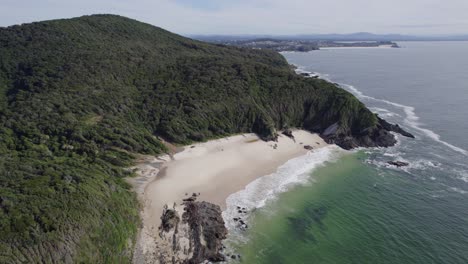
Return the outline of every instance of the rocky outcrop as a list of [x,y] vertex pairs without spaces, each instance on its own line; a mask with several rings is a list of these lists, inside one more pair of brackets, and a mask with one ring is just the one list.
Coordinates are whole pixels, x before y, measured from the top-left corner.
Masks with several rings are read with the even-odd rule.
[[384,120],[379,117],[378,116],[379,123],[381,126],[383,128],[389,131],[392,131],[402,135],[410,138],[414,138],[414,135],[404,130],[397,124],[391,124]]
[[409,163],[401,161],[388,161],[387,163],[394,166],[399,167],[404,167],[409,165]]
[[320,136],[328,143],[337,145],[345,149],[351,149],[359,147],[387,147],[394,146],[397,142],[395,136],[389,132],[394,132],[402,135],[406,137],[414,138],[414,136],[408,132],[404,130],[398,125],[389,123],[381,118],[377,117],[378,121],[377,125],[374,127],[364,129],[356,133],[352,134],[347,130],[342,129],[338,123],[333,124],[320,133]]
[[291,129],[287,128],[283,130],[282,133],[284,135],[294,140],[295,139]]
[[313,150],[313,147],[309,145],[304,145],[304,149],[309,150]]
[[174,206],[172,209],[166,208],[161,218],[161,225],[159,229],[159,235],[161,239],[158,244],[159,251],[157,259],[159,263],[170,263],[193,264],[203,263],[204,261],[217,262],[224,261],[225,257],[221,252],[223,247],[222,242],[227,237],[227,230],[223,219],[221,215],[221,210],[219,206],[208,202],[200,202],[196,201],[196,196],[193,196],[189,199],[185,199],[181,207]]

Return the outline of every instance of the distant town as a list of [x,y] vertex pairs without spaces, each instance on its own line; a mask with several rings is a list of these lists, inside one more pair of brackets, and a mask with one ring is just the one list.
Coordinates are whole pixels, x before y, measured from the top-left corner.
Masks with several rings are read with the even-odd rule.
[[322,34],[300,35],[191,35],[189,37],[199,40],[224,45],[246,47],[257,49],[269,49],[277,51],[291,51],[306,52],[323,48],[358,47],[385,47],[400,48],[396,41],[468,41],[468,35],[424,36],[418,36],[394,34],[375,34],[363,32],[349,34]]
[[306,52],[314,50],[318,50],[321,48],[329,48],[352,47],[384,47],[399,48],[397,43],[390,41],[342,41],[320,40],[297,40],[275,39],[264,39],[242,40],[216,40],[212,39],[211,41],[220,44],[257,49],[268,49],[280,52],[287,51]]

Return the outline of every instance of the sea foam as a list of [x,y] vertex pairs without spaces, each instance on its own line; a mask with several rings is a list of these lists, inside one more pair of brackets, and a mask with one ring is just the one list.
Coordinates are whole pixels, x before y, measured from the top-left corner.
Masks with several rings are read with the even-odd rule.
[[419,122],[419,117],[416,115],[414,107],[401,104],[382,99],[378,99],[370,96],[365,95],[360,91],[351,85],[341,84],[340,85],[348,90],[357,96],[357,97],[380,102],[399,108],[403,110],[406,116],[404,119],[405,124],[418,131],[422,133],[426,136],[446,146],[455,151],[468,156],[468,151],[453,145],[445,141],[441,140],[440,135],[429,129],[422,127],[423,124]]
[[[384,99],[380,99],[366,95],[360,91],[355,87],[351,85],[339,83],[342,88],[349,91],[353,94],[360,99],[365,99],[370,101],[374,101],[390,105],[397,108],[402,109],[405,114],[404,123],[410,127],[414,129],[435,141],[444,145],[452,150],[462,154],[468,156],[468,151],[442,140],[440,135],[429,129],[423,127],[422,128],[423,124],[419,122],[419,118],[416,114],[416,111],[414,107],[401,104],[389,101]],[[307,70],[301,66],[295,65],[297,68],[296,72],[310,73],[328,81],[333,82],[328,74],[323,74],[315,72],[313,73]],[[398,117],[398,114],[392,112],[387,109],[383,108],[372,108],[370,109],[377,113],[383,113],[382,117],[389,117],[397,115]]]
[[310,172],[317,167],[322,166],[328,161],[332,161],[338,159],[345,151],[334,145],[324,147],[310,151],[305,155],[289,160],[283,165],[279,167],[275,173],[261,177],[248,184],[244,189],[229,196],[226,201],[227,207],[223,214],[224,219],[227,227],[230,231],[230,235],[242,239],[242,234],[239,234],[239,222],[232,220],[237,217],[242,217],[243,221],[247,221],[248,215],[239,215],[239,211],[238,207],[242,208],[246,208],[246,211],[251,212],[263,207],[270,201],[274,200],[279,194],[288,190],[293,186],[310,182]]

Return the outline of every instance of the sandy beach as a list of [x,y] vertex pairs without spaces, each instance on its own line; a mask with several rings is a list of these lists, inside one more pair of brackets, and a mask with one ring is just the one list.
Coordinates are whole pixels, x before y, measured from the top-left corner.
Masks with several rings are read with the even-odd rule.
[[244,134],[186,146],[179,152],[172,155],[165,155],[157,157],[144,157],[135,168],[139,176],[129,180],[136,191],[143,206],[141,214],[143,225],[137,243],[137,255],[149,256],[156,248],[156,241],[158,237],[158,229],[163,209],[166,204],[170,207],[175,203],[180,204],[181,200],[195,193],[200,194],[198,199],[218,204],[224,210],[226,205],[226,198],[231,194],[243,189],[248,184],[258,178],[275,172],[277,168],[289,160],[308,153],[304,146],[308,145],[316,149],[327,145],[318,135],[302,130],[293,130],[294,140],[284,135],[280,135],[277,142],[266,142],[261,140],[254,134]]

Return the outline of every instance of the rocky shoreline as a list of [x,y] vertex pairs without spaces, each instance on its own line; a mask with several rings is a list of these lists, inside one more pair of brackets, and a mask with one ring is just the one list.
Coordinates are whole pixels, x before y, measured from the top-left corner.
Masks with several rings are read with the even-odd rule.
[[397,142],[396,137],[390,132],[393,132],[409,138],[414,138],[414,135],[404,130],[397,124],[391,124],[377,116],[378,122],[377,127],[365,129],[354,135],[351,135],[343,132],[337,123],[333,124],[319,134],[328,144],[335,144],[347,150],[359,147],[389,147],[394,146]]
[[209,262],[219,262],[223,261],[227,258],[222,252],[224,247],[221,242],[226,238],[228,232],[221,214],[222,212],[220,206],[215,204],[203,201],[197,201],[197,194],[195,194],[183,200],[182,204],[178,207],[175,203],[172,208],[165,208],[161,217],[161,224],[159,228],[159,235],[160,239],[157,243],[158,252],[156,258],[159,263],[170,263],[195,264]]
[[[306,129],[312,132],[317,133],[329,144],[335,144],[344,149],[350,150],[351,149],[361,147],[389,147],[394,146],[397,142],[396,138],[391,132],[393,132],[409,138],[414,138],[414,135],[406,131],[397,124],[392,124],[376,115],[377,121],[376,126],[362,129],[363,128],[351,128],[344,126],[338,122],[333,123],[327,126],[315,123],[311,123],[304,121],[303,126]],[[290,65],[292,70],[297,74],[305,78],[319,78],[319,76],[311,72],[299,70],[296,65]],[[335,83],[338,88],[340,85]]]
[[[198,201],[201,193],[194,193],[190,195],[186,193],[180,204],[175,203],[170,207],[166,204],[160,218],[161,222],[153,241],[154,250],[149,257],[153,263],[193,264],[200,263],[212,263],[240,259],[240,255],[224,252],[223,240],[228,236],[228,230],[222,216],[222,208],[217,204],[204,201]],[[415,137],[397,125],[391,124],[382,119],[378,118],[378,126],[372,130],[364,131],[358,136],[347,136],[342,134],[339,125],[333,124],[319,135],[328,143],[334,143],[345,149],[351,149],[359,146],[382,147],[393,146],[396,142],[395,136],[390,131],[409,137]],[[248,225],[243,217],[249,209],[237,206],[237,210],[239,214],[232,219],[236,224],[236,228],[243,230],[248,229]],[[290,129],[285,129],[280,133],[296,142],[296,139]],[[307,150],[314,149],[309,145],[304,145],[300,142],[301,147]],[[389,164],[399,167],[407,164],[389,162]],[[274,144],[271,148],[276,149]]]

